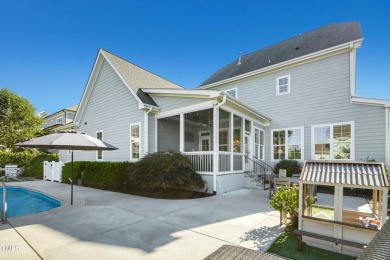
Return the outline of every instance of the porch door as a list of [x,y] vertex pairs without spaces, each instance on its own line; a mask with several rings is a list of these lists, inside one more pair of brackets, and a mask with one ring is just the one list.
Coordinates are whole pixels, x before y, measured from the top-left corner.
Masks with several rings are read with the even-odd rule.
[[210,151],[210,137],[202,137],[201,140],[201,151]]
[[[245,133],[244,138],[244,153],[247,157],[251,158],[250,139],[250,135],[249,133]],[[249,161],[246,157],[245,159],[245,171],[251,170],[250,169]]]

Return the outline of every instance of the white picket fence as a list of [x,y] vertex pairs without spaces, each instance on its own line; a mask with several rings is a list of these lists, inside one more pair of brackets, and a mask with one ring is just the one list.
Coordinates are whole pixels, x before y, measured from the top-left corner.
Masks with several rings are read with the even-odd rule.
[[43,179],[46,180],[61,182],[62,176],[62,168],[64,164],[63,162],[52,162],[44,161],[43,164]]

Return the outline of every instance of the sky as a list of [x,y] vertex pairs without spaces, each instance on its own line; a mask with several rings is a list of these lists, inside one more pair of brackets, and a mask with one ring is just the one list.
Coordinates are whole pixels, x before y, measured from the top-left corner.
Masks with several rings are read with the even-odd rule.
[[249,53],[328,24],[349,21],[360,21],[364,37],[363,47],[357,53],[357,95],[367,97],[390,99],[390,83],[386,78],[390,73],[390,1],[348,1],[344,0],[310,1],[233,1],[227,0],[221,1],[205,0],[189,1],[185,0],[177,1],[114,1],[76,1],[66,0],[46,1],[0,0],[0,88],[7,88],[30,100],[38,112],[44,110],[52,113],[79,103],[99,48],[103,48],[152,72],[187,88],[195,88],[221,67],[236,59],[238,52]]

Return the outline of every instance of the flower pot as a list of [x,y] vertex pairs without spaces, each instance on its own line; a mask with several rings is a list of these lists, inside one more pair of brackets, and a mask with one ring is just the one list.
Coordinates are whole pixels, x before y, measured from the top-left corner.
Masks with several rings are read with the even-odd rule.
[[294,215],[290,213],[290,221],[293,227],[298,228],[298,216]]

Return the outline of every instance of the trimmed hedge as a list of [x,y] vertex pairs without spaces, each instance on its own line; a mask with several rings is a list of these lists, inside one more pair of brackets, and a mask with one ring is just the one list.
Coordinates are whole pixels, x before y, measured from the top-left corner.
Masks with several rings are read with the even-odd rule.
[[[157,187],[186,189],[199,188],[204,188],[204,182],[200,175],[192,168],[191,161],[185,156],[178,152],[159,152],[146,155],[143,159],[136,163],[124,162],[106,162],[78,161],[74,162],[74,166],[73,183],[77,183],[77,179],[81,179],[83,186],[116,191],[124,191],[134,189],[153,189]],[[62,182],[66,183],[70,183],[69,178],[71,178],[71,163],[69,162],[64,165],[62,172]]]
[[[74,164],[74,169],[73,182],[77,184],[77,179],[81,179],[84,186],[101,189],[111,190],[115,191],[119,191],[123,189],[124,176],[129,173],[132,163],[128,162],[102,162],[80,161],[76,161]],[[69,162],[64,165],[62,173],[62,181],[69,184],[69,178],[71,178],[71,163]]]
[[39,154],[32,159],[25,167],[25,171],[22,176],[31,177],[42,179],[43,177],[43,162],[46,161],[59,161],[59,155],[57,154],[47,154],[41,153],[43,154]]
[[286,169],[287,177],[292,177],[292,174],[301,174],[302,169],[302,165],[298,162],[295,160],[287,160],[281,159],[274,167],[274,174],[279,174],[279,169]]

